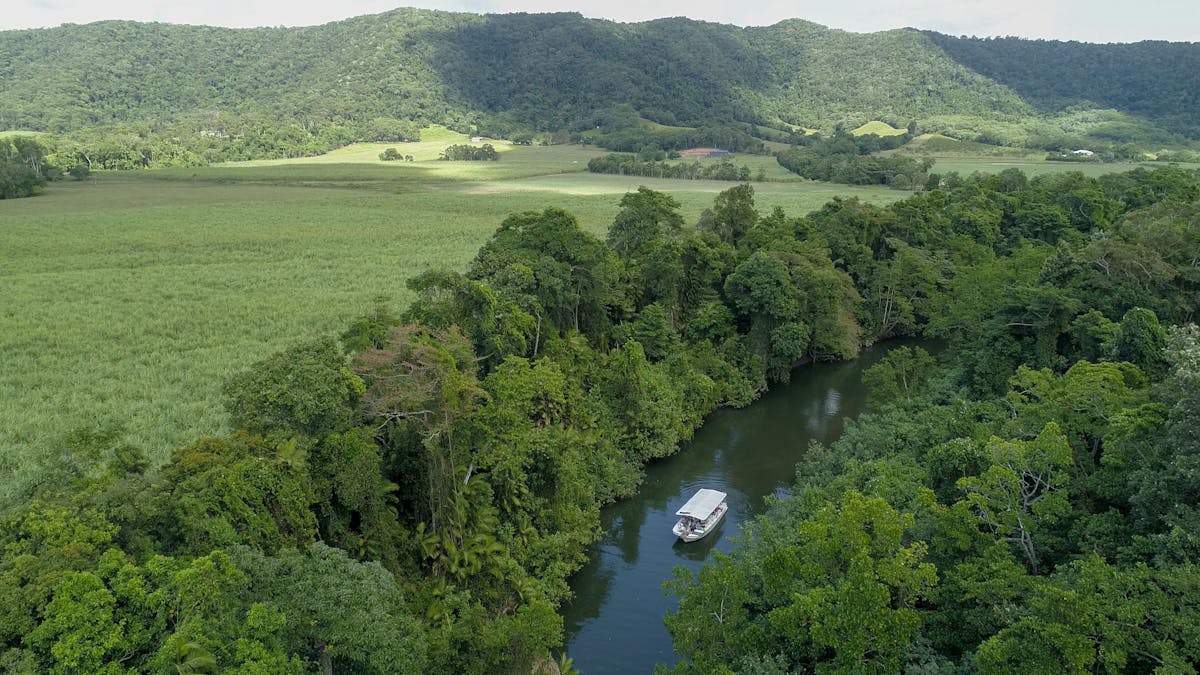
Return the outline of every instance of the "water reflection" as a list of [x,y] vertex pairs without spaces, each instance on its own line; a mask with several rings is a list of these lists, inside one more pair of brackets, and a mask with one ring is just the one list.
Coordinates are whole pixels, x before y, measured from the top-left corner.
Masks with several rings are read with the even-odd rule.
[[826,416],[836,416],[840,413],[841,393],[838,389],[831,389],[827,392],[825,404],[825,412]]
[[591,586],[588,593],[576,596],[571,602],[571,613],[564,617],[564,630],[568,636],[578,633],[583,624],[598,617],[607,598],[616,572],[615,568],[605,565],[602,557],[598,556],[592,559],[575,575],[586,578]]
[[[651,672],[657,662],[671,666],[677,659],[662,618],[676,607],[676,599],[663,591],[662,583],[671,578],[675,565],[696,571],[714,550],[729,551],[742,523],[764,510],[764,497],[785,495],[794,478],[794,464],[812,441],[828,443],[840,435],[844,420],[860,413],[866,396],[860,381],[862,371],[876,362],[887,350],[877,346],[850,363],[813,365],[796,372],[791,384],[776,389],[745,410],[718,410],[677,455],[651,464],[638,496],[603,509],[600,524],[607,534],[589,552],[590,562],[570,580],[576,596],[563,610],[569,655],[585,675]],[[705,539],[684,544],[671,533],[676,511],[701,486],[728,492],[729,512],[720,527]]]
[[727,522],[723,519],[714,531],[702,539],[689,543],[676,539],[672,547],[674,554],[683,561],[696,561],[703,562],[721,538]]
[[602,524],[607,534],[604,541],[609,541],[615,544],[623,561],[627,564],[632,565],[638,561],[639,544],[641,533],[645,518],[645,510],[637,508],[625,508],[618,510],[609,511],[615,518],[606,524],[602,516]]

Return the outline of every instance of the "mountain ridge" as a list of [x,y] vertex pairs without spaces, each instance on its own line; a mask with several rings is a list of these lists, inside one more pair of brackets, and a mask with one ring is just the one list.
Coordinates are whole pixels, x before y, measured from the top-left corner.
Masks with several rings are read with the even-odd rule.
[[[1134,88],[1122,97],[1084,99],[1056,74],[1059,63],[1102,83],[1111,72],[1130,74],[1147,62],[1160,70],[1172,58],[1200,64],[1200,44],[1152,41],[1106,45],[1054,41],[1030,48],[1028,41],[993,43],[907,28],[865,34],[827,27],[804,19],[788,19],[769,26],[740,27],[676,17],[629,23],[586,18],[577,13],[483,15],[408,8],[304,27],[228,28],[117,20],[0,32],[0,128],[66,133],[104,125],[157,122],[209,115],[259,115],[306,125],[392,119],[457,126],[485,125],[498,130],[578,131],[597,126],[611,110],[630,105],[642,118],[665,125],[700,126],[733,122],[785,130],[798,126],[826,129],[878,119],[964,136],[991,134],[1006,145],[1027,143],[1041,135],[1100,132],[1101,139],[1132,135],[1148,142],[1200,137],[1200,129],[1187,113],[1193,75],[1181,73],[1179,86],[1163,88],[1171,73],[1125,78]],[[1079,115],[1088,106],[1104,115]]]

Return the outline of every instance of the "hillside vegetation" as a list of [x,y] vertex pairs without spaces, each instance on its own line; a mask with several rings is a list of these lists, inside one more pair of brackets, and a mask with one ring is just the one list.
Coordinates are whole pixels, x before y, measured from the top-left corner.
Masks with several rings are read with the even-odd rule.
[[1073,106],[1111,108],[1149,119],[1179,133],[1194,137],[1200,132],[1200,123],[1195,114],[1200,107],[1200,43],[1172,43],[1151,41],[1129,44],[1094,44],[1014,38],[958,38],[929,32],[929,38],[954,60],[1011,89],[1032,105],[1043,111],[1054,112]]
[[[357,140],[393,141],[413,137],[421,125],[440,122],[459,130],[484,129],[500,136],[541,131],[562,142],[586,130],[624,128],[635,122],[691,128],[726,127],[771,140],[788,140],[795,128],[853,128],[876,119],[900,128],[916,120],[923,130],[1012,145],[1058,140],[1163,144],[1200,136],[1188,113],[1196,109],[1194,71],[1173,66],[1200,60],[1200,46],[1192,44],[1083,45],[1078,43],[972,42],[907,29],[870,34],[832,30],[798,19],[750,29],[677,18],[630,24],[588,19],[574,13],[485,15],[399,9],[314,27],[234,29],[114,21],[0,33],[0,128],[64,133],[104,127],[104,137],[167,138],[186,148],[174,163],[313,154]],[[207,153],[196,137],[211,146],[237,144],[236,152]]]

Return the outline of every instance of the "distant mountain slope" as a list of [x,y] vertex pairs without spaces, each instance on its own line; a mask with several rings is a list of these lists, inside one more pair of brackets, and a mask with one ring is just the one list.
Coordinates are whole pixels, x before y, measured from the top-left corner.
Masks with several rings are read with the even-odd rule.
[[[742,28],[678,18],[627,25],[566,14],[479,15],[401,9],[313,27],[238,29],[117,22],[0,32],[0,128],[64,131],[120,122],[147,122],[218,113],[267,115],[307,125],[383,117],[458,125],[470,120],[545,130],[594,128],[613,107],[630,106],[645,118],[662,124],[694,126],[735,121],[786,128],[788,124],[824,128],[882,118],[898,124],[940,116],[1013,121],[1084,99],[1183,127],[1178,121],[1196,107],[1197,85],[1189,89],[1160,73],[1138,79],[1143,64],[1195,63],[1200,46],[1146,43],[1138,50],[1054,42],[1069,58],[1047,60],[1033,48],[1015,51],[1009,61],[1002,43],[984,45],[906,29],[866,35],[829,29],[797,19],[762,28]],[[1061,62],[1077,73],[1096,53],[1105,56],[1085,71],[1097,82],[1110,72],[1134,79],[1135,89],[1105,98],[1075,88],[1053,69]],[[1180,78],[1194,83],[1199,67]]]
[[741,28],[672,18],[635,25],[586,19],[576,14],[514,14],[487,16],[482,20],[468,22],[436,37],[437,57],[432,63],[461,104],[492,113],[507,113],[521,121],[535,121],[553,128],[588,125],[596,111],[628,103],[648,117],[662,123],[696,125],[715,120],[741,119],[750,121],[758,116],[749,94],[770,85],[771,65],[757,51]]
[[1151,41],[1126,44],[1097,44],[1012,38],[962,38],[927,32],[930,39],[952,58],[975,71],[1010,88],[1040,110],[1052,112],[1076,105],[1085,104],[1114,109],[1161,122],[1178,131],[1193,137],[1200,137],[1200,43],[1174,43]]
[[290,119],[386,116],[401,118],[442,118],[449,112],[438,74],[426,64],[432,61],[428,33],[438,34],[463,21],[465,15],[413,10],[401,10],[316,27],[235,29],[126,22],[104,22],[47,29],[0,32],[0,127],[64,131],[97,124],[148,119],[202,111],[254,112],[282,115]]
[[924,35],[908,29],[866,34],[827,29],[808,22],[792,20],[764,28],[750,29],[758,48],[777,71],[779,91],[768,97],[765,104],[782,116],[792,109],[809,118],[857,118],[860,123],[889,115],[904,120],[951,114],[989,116],[1030,114],[1033,110],[1010,90],[954,62]]

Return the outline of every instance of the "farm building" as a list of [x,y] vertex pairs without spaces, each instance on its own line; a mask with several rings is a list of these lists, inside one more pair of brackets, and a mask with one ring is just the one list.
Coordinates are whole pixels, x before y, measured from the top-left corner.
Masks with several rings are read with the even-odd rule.
[[680,151],[680,155],[685,158],[695,159],[706,158],[716,158],[729,157],[732,153],[725,150],[714,148],[693,148]]

